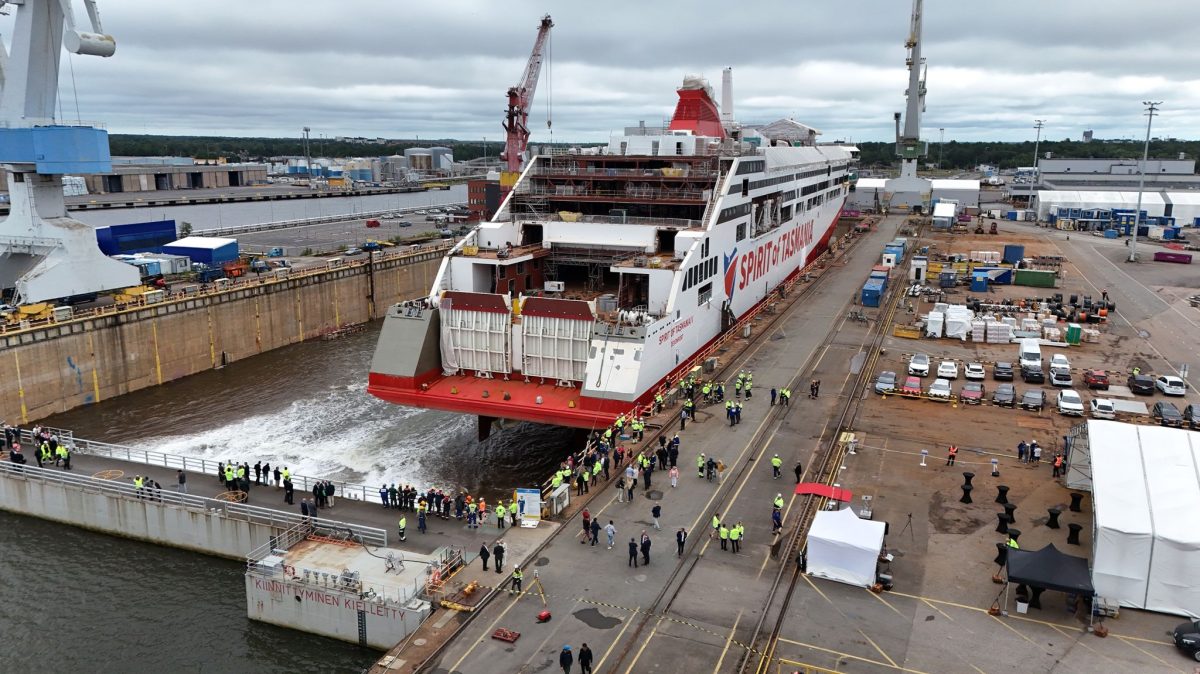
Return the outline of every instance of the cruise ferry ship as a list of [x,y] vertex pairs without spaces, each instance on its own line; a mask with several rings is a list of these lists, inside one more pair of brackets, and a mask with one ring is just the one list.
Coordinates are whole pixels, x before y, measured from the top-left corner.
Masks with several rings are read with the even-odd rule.
[[787,119],[758,127],[741,127],[719,109],[708,83],[699,78],[685,78],[673,117],[665,128],[631,127],[602,147],[552,151],[532,157],[491,221],[480,224],[446,254],[427,298],[390,307],[372,360],[368,392],[392,403],[480,415],[481,419],[513,419],[584,428],[600,428],[652,399],[675,381],[710,344],[825,250],[850,188],[854,147],[816,144],[817,130]]

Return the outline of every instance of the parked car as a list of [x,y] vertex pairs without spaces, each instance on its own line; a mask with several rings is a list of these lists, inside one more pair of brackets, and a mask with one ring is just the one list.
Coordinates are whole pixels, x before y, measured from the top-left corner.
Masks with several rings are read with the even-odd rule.
[[1041,384],[1045,382],[1044,374],[1040,366],[1034,365],[1030,365],[1022,367],[1021,372],[1022,379],[1025,383],[1034,384]]
[[1072,379],[1069,370],[1058,368],[1052,368],[1050,372],[1050,383],[1055,386],[1061,386],[1068,387],[1072,386]]
[[984,385],[976,381],[964,383],[959,392],[959,398],[963,403],[977,405],[982,403],[985,393]]
[[882,371],[876,379],[874,388],[875,392],[880,394],[891,393],[895,391],[897,379],[895,372],[889,371]]
[[1021,402],[1022,409],[1041,411],[1044,407],[1045,403],[1045,392],[1041,389],[1028,389],[1023,394]]
[[1175,645],[1183,652],[1200,663],[1200,620],[1182,623],[1173,630],[1173,637]]
[[1014,381],[1014,374],[1013,365],[1008,362],[998,362],[994,365],[993,372],[993,379],[999,381]]
[[1176,396],[1182,396],[1186,395],[1186,386],[1183,380],[1176,376],[1164,375],[1158,377],[1155,381],[1156,388],[1165,395]]
[[1063,369],[1070,370],[1070,363],[1066,356],[1060,353],[1056,353],[1050,358],[1049,367],[1051,370],[1058,369]]
[[1168,426],[1182,427],[1184,419],[1182,415],[1172,402],[1160,401],[1155,404],[1152,410],[1151,414],[1153,418],[1159,420],[1161,425]]
[[406,221],[401,221],[397,223],[398,227],[411,227],[412,223],[410,221],[404,220]]
[[942,361],[939,365],[937,371],[937,375],[939,378],[950,379],[957,379],[958,375],[958,366],[956,362],[952,361]]
[[908,373],[915,376],[922,377],[929,375],[930,360],[928,355],[921,353],[917,353],[912,356],[908,368]]
[[1088,389],[1108,390],[1109,386],[1109,379],[1105,370],[1090,369],[1084,372],[1083,380]]
[[984,380],[986,377],[985,369],[981,363],[974,362],[966,364],[964,371],[964,376],[967,380],[980,381]]
[[1093,398],[1090,403],[1090,413],[1093,418],[1100,419],[1115,419],[1116,412],[1114,402],[1108,399]]
[[1014,385],[1010,383],[1002,383],[997,385],[992,397],[993,404],[1006,407],[1014,407],[1016,403],[1016,394]]
[[948,380],[944,378],[937,378],[930,386],[928,390],[928,394],[931,399],[949,401],[952,394],[951,386]]
[[1068,416],[1084,416],[1084,407],[1082,399],[1077,392],[1071,389],[1058,391],[1057,400],[1057,407],[1060,414]]
[[350,256],[359,254],[363,252],[362,249],[356,247],[352,247],[347,249],[343,252],[343,256]]
[[1153,395],[1155,390],[1155,384],[1153,378],[1148,375],[1136,374],[1129,377],[1126,384],[1132,393],[1142,395]]
[[1192,404],[1188,404],[1184,409],[1182,413],[1185,421],[1192,430],[1200,430],[1200,405]]
[[904,385],[901,388],[900,393],[903,395],[908,395],[919,396],[922,391],[921,381],[919,377],[915,376],[910,376],[906,378]]

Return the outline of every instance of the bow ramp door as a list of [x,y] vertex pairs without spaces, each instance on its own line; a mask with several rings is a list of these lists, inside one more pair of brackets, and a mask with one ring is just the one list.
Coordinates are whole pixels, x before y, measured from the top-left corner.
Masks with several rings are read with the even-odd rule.
[[496,294],[447,291],[441,299],[442,323],[441,333],[442,345],[442,362],[444,370],[452,373],[462,370],[506,374],[512,371],[511,347],[512,315],[504,296]]
[[525,300],[521,308],[522,370],[527,377],[538,377],[550,380],[580,382],[584,380],[594,322],[594,317],[590,305],[585,301],[532,297]]

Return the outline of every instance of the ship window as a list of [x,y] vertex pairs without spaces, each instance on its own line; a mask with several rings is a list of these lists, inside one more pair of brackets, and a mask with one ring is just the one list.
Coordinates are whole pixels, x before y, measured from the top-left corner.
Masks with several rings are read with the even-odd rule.
[[712,297],[712,283],[710,282],[700,287],[698,295],[698,305],[702,305],[710,301]]
[[744,197],[748,196],[750,188],[750,180],[746,177],[742,182],[742,196]]
[[654,140],[652,143],[652,149],[651,154],[654,156],[658,156],[660,149],[660,141]]
[[737,225],[735,241],[740,241],[746,238],[746,223],[741,223]]
[[634,358],[635,362],[640,362],[641,360],[642,351],[643,350],[639,349],[634,351]]

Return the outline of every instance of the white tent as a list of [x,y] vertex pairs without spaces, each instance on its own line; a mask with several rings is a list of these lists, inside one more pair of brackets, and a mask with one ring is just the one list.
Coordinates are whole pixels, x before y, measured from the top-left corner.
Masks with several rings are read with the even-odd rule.
[[1192,192],[1169,192],[1164,194],[1165,199],[1172,205],[1172,216],[1177,226],[1189,227],[1194,225],[1200,218],[1200,193]]
[[867,587],[875,583],[878,557],[882,549],[885,527],[884,523],[860,519],[850,508],[835,511],[819,511],[810,529],[807,546],[807,574],[858,586]]
[[1180,615],[1200,616],[1200,588],[1189,571],[1200,557],[1200,528],[1194,527],[1194,514],[1200,510],[1200,437],[1188,430],[1149,426],[1137,426],[1109,421],[1088,421],[1088,437],[1095,513],[1094,524],[1093,583],[1097,594],[1126,606]]
[[[1053,209],[1134,209],[1137,205],[1137,191],[1098,191],[1044,190],[1037,193],[1037,203],[1036,207],[1038,220],[1046,221]],[[1143,192],[1141,208],[1150,218],[1164,215],[1166,203],[1161,192]]]

